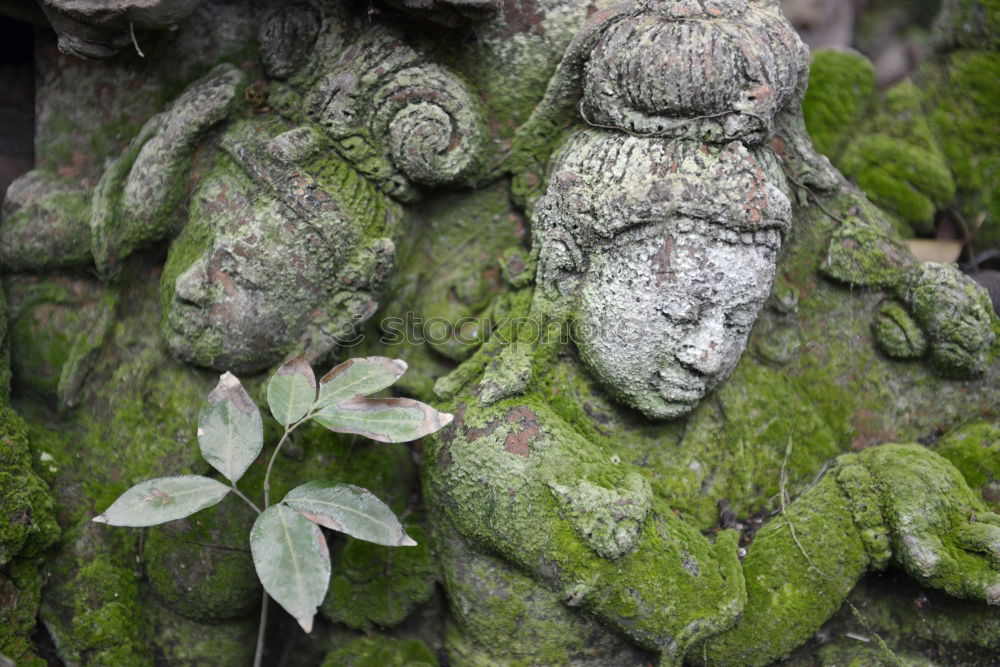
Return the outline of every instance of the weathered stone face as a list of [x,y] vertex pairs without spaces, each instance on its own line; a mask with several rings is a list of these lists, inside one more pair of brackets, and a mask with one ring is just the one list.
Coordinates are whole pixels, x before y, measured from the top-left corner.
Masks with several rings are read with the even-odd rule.
[[[371,316],[377,306],[378,292],[391,270],[395,251],[391,238],[399,215],[397,207],[342,160],[317,156],[317,134],[300,127],[270,138],[264,126],[236,125],[222,140],[227,157],[208,175],[193,198],[188,226],[172,248],[164,276],[165,308],[164,335],[171,352],[182,360],[220,370],[239,372],[262,370],[300,347],[314,360],[326,354]],[[324,169],[312,169],[314,159],[323,159]]]
[[[309,254],[293,254],[297,232],[287,231],[288,219],[275,201],[253,207],[243,193],[230,191],[229,182],[208,183],[201,196],[207,199],[215,195],[211,203],[217,207],[213,226],[217,228],[209,247],[177,278],[174,295],[165,323],[164,334],[170,351],[180,359],[203,366],[244,370],[269,363],[274,351],[281,352],[294,342],[303,318],[308,315],[307,296],[321,293],[322,266]],[[298,310],[298,316],[288,320],[283,315],[293,309]]]
[[774,275],[778,233],[772,230],[755,234],[770,237],[757,243],[749,233],[749,242],[725,238],[687,218],[658,223],[622,234],[610,247],[594,256],[582,282],[580,309],[573,331],[584,362],[622,400],[651,418],[675,418],[688,412],[735,367],[746,345],[749,332],[768,294]]
[[720,149],[693,142],[648,139],[584,131],[575,136],[558,156],[548,192],[539,205],[535,223],[544,241],[539,279],[544,289],[556,288],[563,299],[578,299],[574,320],[574,337],[584,362],[619,399],[651,418],[675,418],[687,413],[737,365],[754,321],[770,290],[782,233],[790,223],[790,202],[767,178],[763,169],[739,142]]

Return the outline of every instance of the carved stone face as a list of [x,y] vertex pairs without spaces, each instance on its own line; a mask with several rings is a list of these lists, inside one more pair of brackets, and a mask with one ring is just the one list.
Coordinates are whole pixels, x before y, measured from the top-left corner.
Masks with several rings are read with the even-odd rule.
[[776,229],[751,233],[707,234],[703,230],[679,231],[693,226],[691,220],[674,220],[631,230],[618,236],[610,246],[593,256],[581,284],[581,298],[573,335],[585,363],[621,400],[652,418],[675,418],[688,412],[735,367],[746,345],[753,322],[769,293],[775,272],[775,259],[779,238]]
[[[241,373],[257,371],[276,363],[295,350],[304,349],[311,358],[320,358],[345,339],[377,309],[376,294],[390,273],[395,249],[390,239],[362,237],[365,221],[348,209],[335,189],[326,190],[287,164],[279,163],[274,175],[268,175],[259,156],[244,165],[229,163],[207,177],[192,200],[191,222],[173,246],[164,273],[165,306],[164,335],[170,351],[181,360],[207,367]],[[254,170],[275,182],[288,183],[290,194],[274,195],[244,173],[244,169]],[[381,230],[389,225],[386,205],[380,205],[373,186],[369,186],[369,217],[382,216]],[[346,183],[353,173],[343,165]],[[359,188],[366,186],[357,175],[353,176]]]
[[675,418],[688,412],[735,367],[746,345],[749,332],[771,288],[782,232],[791,223],[788,198],[768,179],[769,168],[738,142],[719,148],[692,142],[626,137],[586,130],[575,134],[557,157],[547,193],[536,206],[534,224],[542,244],[537,281],[545,293],[560,299],[577,299],[572,311],[574,339],[584,363],[618,399],[653,419]]
[[164,324],[164,331],[169,348],[180,359],[199,365],[238,372],[245,372],[265,367],[295,343],[303,327],[303,321],[319,297],[323,269],[310,254],[295,252],[300,243],[295,234],[286,228],[287,216],[275,202],[256,202],[252,207],[240,193],[248,190],[247,184],[234,182],[225,177],[210,183],[198,194],[199,229],[186,230],[186,235],[208,237],[201,239],[181,238],[181,243],[199,244],[201,251],[192,263],[176,277],[174,293]]

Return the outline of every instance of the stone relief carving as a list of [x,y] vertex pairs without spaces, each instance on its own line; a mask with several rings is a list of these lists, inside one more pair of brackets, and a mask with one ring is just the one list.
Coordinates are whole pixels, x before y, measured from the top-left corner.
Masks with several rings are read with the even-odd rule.
[[[949,268],[916,264],[892,239],[880,215],[810,147],[799,109],[808,73],[808,54],[773,2],[762,0],[669,0],[587,8],[556,0],[521,5],[398,0],[392,7],[466,32],[430,35],[330,2],[291,2],[262,11],[256,27],[262,67],[217,65],[149,119],[88,187],[45,166],[16,181],[4,202],[0,248],[10,298],[15,381],[60,407],[66,432],[87,432],[66,489],[107,477],[108,457],[89,442],[146,439],[147,455],[190,466],[174,449],[203,376],[186,365],[247,373],[266,370],[297,349],[317,360],[356,351],[406,356],[415,375],[405,390],[449,407],[456,421],[420,449],[424,515],[433,548],[385,575],[413,596],[388,609],[367,560],[345,549],[343,575],[323,607],[328,618],[356,629],[393,625],[431,597],[438,570],[447,595],[446,627],[423,635],[455,664],[646,664],[764,664],[791,653],[834,614],[862,575],[896,566],[922,585],[971,601],[991,635],[1000,592],[996,558],[1000,520],[947,459],[912,442],[945,423],[964,433],[958,410],[996,410],[966,390],[996,386],[996,322],[979,288]],[[188,568],[174,541],[201,529],[222,543],[236,519],[220,511],[206,527],[180,526],[150,538],[164,565],[149,563],[155,605],[141,603],[144,583],[131,581],[117,604],[142,622],[233,646],[234,665],[249,628],[238,612],[256,607],[254,585],[233,585],[204,563]],[[145,661],[141,627],[116,628],[106,647],[75,637],[91,616],[95,573],[71,566],[101,551],[114,571],[129,572],[137,551],[70,519],[44,615],[70,660],[88,653]],[[472,315],[496,320],[468,339],[382,346],[369,321],[376,312],[400,314],[416,306],[456,327]],[[345,444],[306,433],[293,456],[332,475],[354,475],[350,455],[325,453]],[[405,506],[416,494],[409,452],[401,449],[386,488]],[[113,457],[116,476],[147,477],[138,445],[127,444],[130,457]],[[165,638],[155,649],[174,659],[205,660],[203,649]],[[152,427],[133,422],[134,399],[171,407]],[[62,457],[61,443],[30,410],[30,434]],[[928,358],[943,379],[914,364],[887,363],[864,338],[873,332],[880,350],[897,359]],[[43,334],[70,338],[70,355],[42,355]],[[189,621],[224,607],[233,617],[208,629]],[[855,294],[815,279],[816,270],[840,283],[867,288]],[[31,275],[86,268],[100,277]],[[339,350],[369,322],[362,347]],[[155,251],[166,241],[170,248],[161,270]],[[90,414],[112,415],[97,427]]]

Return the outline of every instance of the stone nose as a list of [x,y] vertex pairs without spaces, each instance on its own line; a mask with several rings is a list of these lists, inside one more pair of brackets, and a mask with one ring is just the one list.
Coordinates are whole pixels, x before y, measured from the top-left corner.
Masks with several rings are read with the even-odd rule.
[[714,311],[704,314],[682,338],[680,349],[676,356],[683,365],[704,375],[711,376],[719,374],[724,368],[726,361],[726,336],[724,314],[720,311]]
[[209,290],[208,257],[203,255],[176,278],[175,287],[176,298],[183,302],[189,303],[201,307],[207,305],[209,297]]

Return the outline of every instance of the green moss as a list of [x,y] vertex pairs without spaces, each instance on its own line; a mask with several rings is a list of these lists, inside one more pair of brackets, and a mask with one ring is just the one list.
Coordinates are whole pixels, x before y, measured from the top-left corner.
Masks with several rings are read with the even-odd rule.
[[384,637],[377,638],[362,638],[354,640],[339,650],[329,653],[322,664],[322,667],[435,667],[439,664],[436,656],[423,642],[413,639],[401,640]]
[[917,233],[927,233],[933,230],[934,215],[937,208],[949,203],[954,195],[954,186],[948,166],[934,152],[887,134],[875,133],[858,137],[846,147],[839,165],[844,174],[857,182],[874,203],[910,224]]
[[38,555],[58,539],[59,531],[54,518],[54,503],[46,485],[32,470],[31,456],[24,424],[10,408],[1,408],[0,413],[0,567],[16,556],[26,558]]
[[390,628],[402,622],[416,606],[428,600],[433,593],[437,574],[436,564],[431,560],[429,544],[420,525],[410,522],[406,524],[407,533],[417,542],[417,546],[402,548],[386,547],[350,538],[332,561],[333,578],[321,609],[330,620],[343,623],[353,628],[368,630],[375,626]]
[[40,301],[23,309],[10,325],[10,345],[14,352],[11,362],[14,378],[20,388],[32,391],[42,396],[55,397],[63,368],[68,360],[73,343],[85,326],[86,317],[67,303],[69,294],[50,302]]
[[917,322],[930,340],[930,359],[937,371],[949,377],[976,377],[985,373],[991,363],[996,339],[992,329],[997,318],[986,290],[959,271],[955,265],[928,262],[917,265],[907,275],[905,286],[899,290]]
[[44,580],[41,564],[38,559],[17,559],[0,570],[0,654],[14,660],[16,665],[24,667],[45,667],[48,663],[37,655],[30,636],[36,624]]
[[258,621],[255,613],[236,620],[213,619],[209,622],[192,620],[174,613],[152,600],[144,602],[143,611],[155,636],[159,663],[187,667],[198,667],[202,665],[211,665],[221,667],[244,667],[252,663],[255,649]]
[[[127,556],[121,557],[104,552],[90,552],[88,557],[70,566],[72,572],[60,569],[72,561],[73,556],[54,565],[54,578],[62,584],[57,593],[58,603],[50,597],[43,608],[43,618],[47,619],[63,659],[78,662],[85,659],[89,665],[152,665],[153,661],[149,641],[149,629],[143,618],[138,580],[133,569],[127,566]],[[77,544],[78,555],[84,555],[93,545],[85,535]]]
[[946,49],[956,48],[973,48],[996,51],[1000,49],[1000,0],[949,0],[943,3],[942,12],[936,22],[935,37],[939,47]]
[[[804,110],[808,127],[820,151],[827,152],[844,174],[856,181],[874,202],[907,223],[917,234],[931,234],[935,213],[957,203],[969,227],[980,226],[975,238],[978,249],[1000,244],[1000,193],[992,186],[1000,172],[1000,132],[993,120],[1000,96],[1000,55],[993,50],[952,52],[927,61],[913,79],[896,84],[879,100],[870,85],[860,87],[850,79],[858,76],[861,56],[821,51],[815,55]],[[962,35],[999,20],[991,2],[949,4],[940,27],[953,31],[959,43],[973,44]],[[876,108],[878,112],[867,119],[840,108]]]
[[169,313],[175,290],[177,278],[187,270],[198,258],[203,256],[211,250],[214,239],[214,233],[207,217],[192,209],[192,215],[177,238],[171,243],[169,253],[160,278],[160,311],[165,315]]
[[91,263],[90,240],[91,192],[79,189],[79,184],[41,168],[25,175],[21,187],[29,191],[20,195],[25,204],[5,207],[3,249],[3,264],[7,271],[39,271],[68,266],[85,266]]
[[1000,52],[956,52],[936,69],[929,72],[927,96],[930,102],[930,118],[957,185],[963,214],[970,225],[977,225],[982,216],[984,222],[976,237],[977,248],[987,248],[1000,244],[1000,191],[995,185],[1000,175],[1000,128],[995,121],[996,110],[1000,104]]
[[921,329],[902,305],[894,301],[886,301],[881,304],[873,322],[873,332],[875,340],[880,349],[889,357],[897,359],[913,359],[921,357],[927,352],[928,344],[926,337]]
[[441,555],[449,565],[446,574],[454,621],[446,628],[445,643],[449,657],[455,663],[477,667],[489,667],[498,663],[519,667],[570,664],[575,660],[595,662],[599,664],[639,664],[642,653],[569,607],[560,592],[541,587],[529,576],[497,558],[471,551],[459,544],[453,535],[440,540]]
[[[380,314],[381,330],[371,332],[369,338],[373,343],[363,354],[379,354],[405,360],[411,368],[396,386],[398,390],[426,401],[435,401],[434,382],[453,369],[454,363],[470,356],[490,334],[491,329],[502,317],[493,301],[503,288],[500,259],[506,249],[521,246],[527,223],[510,205],[508,184],[498,183],[470,193],[448,193],[408,209],[405,235],[399,244],[399,265],[388,291],[388,303]],[[442,336],[434,335],[438,328]]]
[[814,51],[810,67],[809,86],[803,104],[803,113],[809,133],[818,151],[836,160],[858,124],[868,111],[875,93],[875,73],[873,64],[864,56],[854,51],[825,49]]
[[252,510],[231,494],[217,505],[187,518],[152,528],[148,531],[144,554],[147,576],[155,592],[171,611],[192,619],[213,622],[247,617],[259,609],[260,587],[248,549],[248,533],[255,517]]
[[870,638],[876,632],[889,643],[891,650],[905,660],[916,653],[933,658],[936,665],[989,665],[994,661],[1000,645],[1000,615],[989,605],[953,598],[939,591],[923,588],[902,572],[891,570],[881,575],[866,577],[851,595],[851,601],[860,614],[861,621],[846,605],[823,630],[827,637],[843,637],[847,634]]
[[[737,625],[732,629],[707,640],[702,648],[695,647],[690,656],[706,664],[762,665],[780,657],[814,632],[820,623],[834,613],[868,565],[862,542],[853,522],[850,504],[832,476],[828,475],[788,507],[786,515],[774,518],[758,532],[743,563],[748,599],[746,607]],[[789,524],[794,527],[795,540],[791,540]],[[813,565],[824,574],[817,574]]]
[[936,664],[930,660],[919,656],[912,656],[895,652],[890,654],[879,648],[870,644],[862,644],[858,639],[848,638],[849,639],[825,645],[819,649],[815,656],[822,667],[932,667]]
[[826,256],[818,268],[821,274],[845,284],[877,288],[885,288],[898,284],[903,278],[904,270],[912,259],[898,241],[882,226],[855,216],[848,216],[832,234]]
[[988,503],[994,511],[1000,512],[1000,426],[979,419],[947,434],[936,447],[937,453],[950,461],[963,475],[970,486],[980,492],[984,501]]

